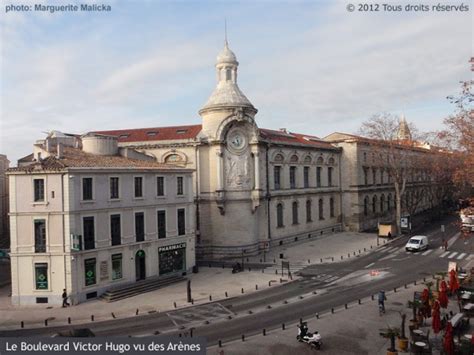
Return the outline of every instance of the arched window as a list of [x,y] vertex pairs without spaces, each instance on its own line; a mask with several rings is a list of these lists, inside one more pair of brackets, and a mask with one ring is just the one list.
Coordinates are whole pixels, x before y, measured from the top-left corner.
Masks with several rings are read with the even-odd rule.
[[311,164],[312,159],[311,156],[307,155],[304,160],[304,163],[307,164]]
[[275,162],[283,162],[284,158],[281,154],[277,154],[274,159]]
[[292,214],[293,224],[298,224],[298,204],[295,200],[292,205]]
[[317,165],[323,165],[324,163],[324,161],[322,157],[319,157],[317,160]]
[[278,205],[277,203],[277,227],[282,227],[284,226],[283,221],[283,206],[280,202]]
[[331,197],[330,200],[330,216],[332,219],[335,215],[335,211],[334,198]]
[[385,208],[385,198],[384,194],[382,194],[380,200],[380,212],[383,213]]
[[364,215],[366,216],[368,215],[369,203],[369,198],[367,195],[364,199]]
[[319,199],[318,203],[319,211],[319,220],[323,220],[324,218],[324,206],[323,199]]
[[178,163],[182,163],[183,162],[183,158],[180,155],[176,154],[169,154],[165,159],[165,163],[174,164]]
[[377,212],[377,197],[378,196],[374,195],[372,201],[372,212],[375,213]]
[[297,155],[292,155],[290,159],[291,164],[292,163],[295,163],[299,161],[297,160],[299,160]]
[[373,173],[373,184],[375,185],[377,182],[377,169],[375,168],[374,167],[372,171]]
[[335,163],[334,157],[333,159],[332,157],[328,160],[328,164],[330,165],[334,165]]
[[328,167],[328,185],[329,187],[333,186],[333,167]]
[[307,200],[306,203],[306,222],[311,222],[312,220],[312,205],[311,200]]

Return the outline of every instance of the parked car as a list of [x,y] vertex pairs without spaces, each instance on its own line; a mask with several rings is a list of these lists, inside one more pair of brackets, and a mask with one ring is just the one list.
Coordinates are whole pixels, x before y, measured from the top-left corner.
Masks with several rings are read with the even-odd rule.
[[428,237],[419,235],[420,236],[414,236],[410,238],[405,247],[406,251],[419,251],[427,249],[429,246]]

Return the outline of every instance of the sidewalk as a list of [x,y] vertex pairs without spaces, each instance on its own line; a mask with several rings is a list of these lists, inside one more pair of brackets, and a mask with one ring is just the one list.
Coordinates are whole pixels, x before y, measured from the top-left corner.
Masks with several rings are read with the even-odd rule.
[[[369,298],[363,299],[360,306],[357,301],[349,304],[347,311],[343,306],[336,308],[333,315],[330,311],[320,314],[319,318],[303,319],[307,321],[310,332],[316,330],[321,334],[323,343],[321,352],[330,355],[386,355],[391,342],[379,335],[381,329],[389,327],[401,327],[401,312],[407,314],[405,329],[407,338],[409,335],[408,325],[412,310],[407,307],[407,301],[413,299],[413,291],[421,291],[426,287],[418,282],[416,286],[412,284],[406,289],[402,288],[395,291],[387,292],[386,313],[380,316],[378,310],[377,297],[373,301]],[[303,355],[316,353],[306,344],[296,341],[297,323],[285,324],[285,330],[277,329],[266,332],[266,336],[261,335],[246,336],[245,341],[239,340],[223,344],[222,348],[215,346],[208,348],[207,355],[283,355],[294,354]],[[425,335],[430,328],[430,340],[434,354],[440,354],[443,331],[434,336],[431,326],[431,318],[429,318],[422,329]],[[448,311],[458,312],[456,301],[450,298],[448,306]],[[447,311],[442,311],[442,317]],[[398,345],[396,340],[396,349]]]
[[[187,276],[191,280],[192,296],[195,304],[203,304],[209,302],[209,295],[213,301],[226,298],[226,291],[228,297],[240,296],[243,289],[246,294],[256,292],[256,284],[259,290],[280,285],[280,276],[275,275],[275,270],[281,271],[281,261],[278,254],[283,253],[286,261],[290,262],[292,273],[310,264],[330,262],[334,256],[334,262],[340,262],[343,255],[343,261],[347,260],[348,253],[351,257],[364,253],[364,248],[369,252],[376,249],[377,239],[375,234],[355,233],[344,232],[326,235],[309,240],[277,247],[266,255],[267,262],[275,259],[276,265],[262,270],[255,270],[232,274],[231,269],[200,267],[198,273]],[[67,318],[72,317],[72,324],[87,323],[93,314],[96,321],[113,319],[112,311],[116,318],[125,318],[135,316],[137,308],[140,314],[152,312],[162,312],[174,309],[174,301],[178,308],[190,306],[186,298],[186,282],[181,282],[170,286],[120,301],[109,303],[99,300],[95,300],[66,308],[45,305],[16,307],[11,305],[9,296],[10,290],[9,286],[0,288],[0,329],[18,329],[21,321],[25,321],[25,328],[42,327],[46,318],[50,326],[67,324]],[[258,262],[264,256],[249,258],[250,262]],[[386,240],[380,239],[381,245]]]

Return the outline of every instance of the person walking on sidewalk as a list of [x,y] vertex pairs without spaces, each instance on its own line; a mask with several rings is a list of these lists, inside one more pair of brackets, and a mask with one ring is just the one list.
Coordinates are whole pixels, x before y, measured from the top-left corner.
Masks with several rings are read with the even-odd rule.
[[385,291],[384,290],[380,290],[378,294],[378,298],[379,314],[385,313],[385,307],[384,303],[387,299],[385,295]]
[[448,244],[447,239],[446,241],[443,237],[442,243],[445,251],[447,251],[448,247]]
[[68,296],[66,290],[67,289],[63,289],[62,297],[63,301],[62,305],[63,309],[65,307],[67,307],[71,305],[67,302]]

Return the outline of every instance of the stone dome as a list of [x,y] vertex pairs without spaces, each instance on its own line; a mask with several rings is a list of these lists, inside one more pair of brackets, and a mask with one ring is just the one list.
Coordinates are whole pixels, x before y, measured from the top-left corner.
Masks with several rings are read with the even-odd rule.
[[219,54],[217,57],[217,63],[238,63],[235,55],[232,50],[229,49],[227,41],[226,40],[224,48]]

